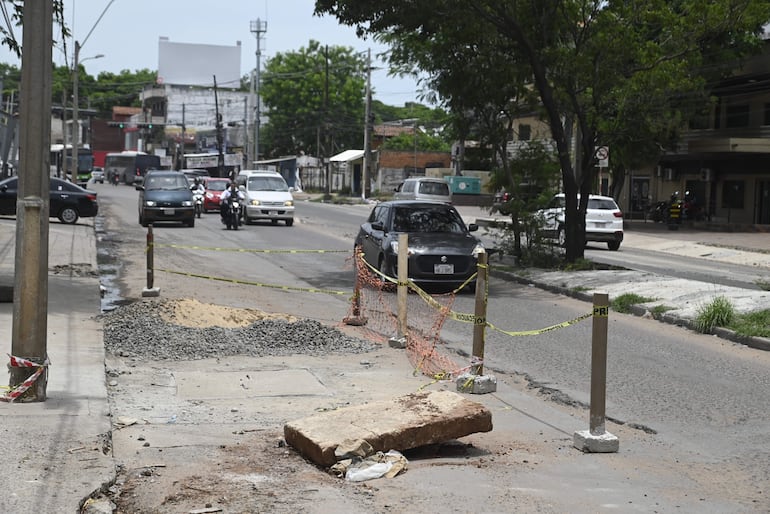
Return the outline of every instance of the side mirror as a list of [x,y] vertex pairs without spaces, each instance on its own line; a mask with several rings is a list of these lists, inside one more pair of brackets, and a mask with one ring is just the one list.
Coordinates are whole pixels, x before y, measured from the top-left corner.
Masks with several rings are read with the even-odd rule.
[[371,227],[373,230],[384,231],[384,226],[382,222],[380,221],[375,221],[371,223]]
[[479,228],[479,226],[475,223],[470,223],[468,226],[468,228],[469,232],[473,232],[478,230]]
[[142,191],[146,190],[144,189],[146,188],[142,185],[139,184],[135,185],[135,190]]

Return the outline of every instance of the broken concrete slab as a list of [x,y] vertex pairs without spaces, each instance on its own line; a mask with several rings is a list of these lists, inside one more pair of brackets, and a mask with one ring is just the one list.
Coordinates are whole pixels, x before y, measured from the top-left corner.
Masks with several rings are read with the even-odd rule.
[[479,432],[492,431],[491,413],[487,408],[452,391],[431,391],[413,393],[394,399],[349,407],[317,414],[288,423],[284,427],[285,441],[307,458],[320,466],[329,467],[336,463],[335,449],[339,446],[358,440],[366,440],[375,451],[404,450],[458,438]]

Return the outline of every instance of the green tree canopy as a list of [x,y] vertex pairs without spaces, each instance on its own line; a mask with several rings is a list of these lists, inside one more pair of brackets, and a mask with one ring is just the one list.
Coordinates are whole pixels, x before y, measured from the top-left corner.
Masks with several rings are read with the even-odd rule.
[[366,60],[364,55],[357,53],[350,47],[326,47],[311,39],[308,45],[295,52],[280,53],[267,61],[262,78],[260,94],[268,120],[264,133],[265,145],[272,157],[303,152],[321,156],[329,156],[346,149],[361,148],[363,144],[366,72]]
[[[733,62],[756,46],[763,25],[770,19],[766,0],[700,0],[613,2],[602,0],[563,0],[543,2],[512,2],[508,0],[422,0],[316,0],[316,14],[331,14],[344,24],[356,26],[358,33],[383,38],[392,46],[391,63],[405,71],[418,67],[429,74],[457,120],[455,125],[467,132],[471,124],[469,114],[494,104],[471,91],[477,81],[494,81],[501,89],[511,87],[506,82],[518,76],[517,86],[529,88],[537,100],[555,143],[566,201],[567,261],[583,257],[586,207],[596,177],[594,148],[599,145],[629,144],[635,129],[646,127],[642,134],[670,141],[673,123],[688,118],[681,98],[694,98],[705,89],[704,63],[725,74],[731,70],[723,64]],[[523,90],[509,98],[526,102]],[[577,141],[577,155],[572,152],[573,138]]]

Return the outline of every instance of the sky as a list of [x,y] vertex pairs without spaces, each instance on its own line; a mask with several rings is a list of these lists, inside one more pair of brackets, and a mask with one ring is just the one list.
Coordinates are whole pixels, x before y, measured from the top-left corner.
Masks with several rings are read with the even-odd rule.
[[[405,102],[418,101],[418,86],[415,79],[388,77],[384,62],[375,60],[376,54],[387,50],[387,46],[357,38],[354,28],[338,24],[336,18],[313,16],[315,0],[111,0],[64,0],[66,23],[70,26],[74,39],[81,43],[80,61],[88,74],[94,76],[103,71],[117,73],[123,70],[158,69],[158,42],[160,37],[167,37],[170,42],[233,46],[241,42],[241,76],[249,74],[256,65],[256,37],[251,32],[250,22],[258,19],[267,24],[260,43],[262,70],[267,59],[279,53],[297,51],[312,39],[330,46],[348,46],[361,53],[371,49],[374,69],[371,78],[374,99],[393,106],[403,106]],[[3,47],[0,51],[0,61],[20,66],[20,61]],[[53,59],[58,66],[66,64],[62,48],[54,48]],[[67,43],[67,60],[71,66],[74,43],[72,38]],[[22,34],[14,27],[17,39],[21,42]],[[101,53],[103,58],[90,59]]]

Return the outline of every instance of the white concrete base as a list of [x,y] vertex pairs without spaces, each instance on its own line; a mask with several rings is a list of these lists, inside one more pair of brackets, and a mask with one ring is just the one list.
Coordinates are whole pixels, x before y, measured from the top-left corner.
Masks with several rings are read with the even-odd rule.
[[406,337],[401,337],[399,338],[393,337],[389,339],[388,344],[389,342],[389,347],[394,348],[401,349],[405,349],[407,345]]
[[152,288],[144,288],[142,291],[142,297],[158,297],[160,294],[160,289],[159,287],[156,287]]
[[483,394],[496,392],[497,388],[496,378],[494,376],[486,375],[475,375],[468,373],[464,373],[455,378],[457,392],[461,392],[473,394]]
[[619,451],[619,441],[617,437],[610,433],[605,431],[604,433],[599,435],[591,434],[590,430],[575,431],[573,438],[573,446],[586,453],[614,453]]

